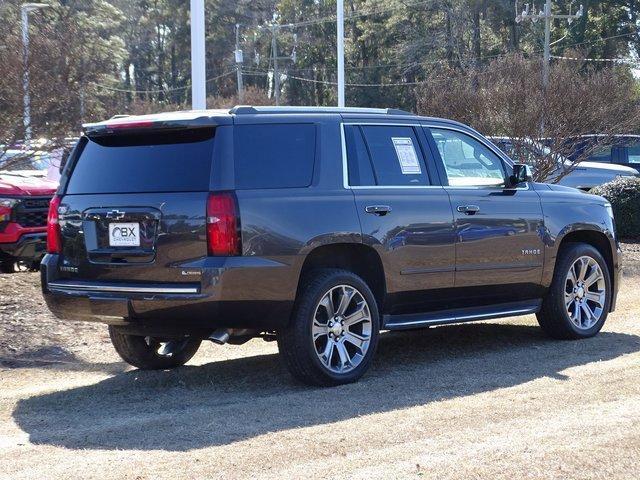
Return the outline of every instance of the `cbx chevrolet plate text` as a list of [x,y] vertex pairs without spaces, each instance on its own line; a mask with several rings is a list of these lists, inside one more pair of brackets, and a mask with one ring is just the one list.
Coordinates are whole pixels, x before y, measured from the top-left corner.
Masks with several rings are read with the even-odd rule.
[[215,110],[120,118],[85,126],[84,133],[64,167],[60,188],[51,204],[48,222],[48,253],[41,264],[42,286],[49,309],[60,318],[108,323],[112,343],[124,360],[143,370],[181,366],[193,356],[203,339],[239,344],[255,337],[275,339],[290,373],[306,383],[332,385],[356,381],[370,366],[381,330],[396,330],[535,313],[544,332],[555,338],[584,338],[597,334],[614,305],[619,284],[619,254],[611,207],[604,199],[570,188],[532,182],[528,167],[516,164],[474,129],[449,120],[421,117],[397,110],[284,107],[236,107],[229,111]]

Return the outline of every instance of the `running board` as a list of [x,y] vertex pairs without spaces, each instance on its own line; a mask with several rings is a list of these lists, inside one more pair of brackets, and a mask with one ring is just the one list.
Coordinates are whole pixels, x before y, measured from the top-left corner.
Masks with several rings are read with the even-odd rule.
[[531,314],[537,313],[540,309],[542,300],[538,299],[521,302],[514,302],[488,306],[454,309],[429,313],[392,315],[383,315],[383,329],[390,330],[401,330],[426,327],[429,326],[478,321],[506,317]]

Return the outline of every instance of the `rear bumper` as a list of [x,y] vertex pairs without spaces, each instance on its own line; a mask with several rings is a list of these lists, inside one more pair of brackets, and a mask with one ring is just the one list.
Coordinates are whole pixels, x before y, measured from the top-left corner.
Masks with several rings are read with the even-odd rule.
[[[257,257],[206,258],[201,261],[199,281],[172,283],[134,283],[75,280],[58,267],[58,255],[45,255],[41,265],[42,290],[45,300],[52,313],[61,319],[87,321],[131,327],[150,334],[154,332],[186,333],[196,331],[203,334],[216,328],[248,328],[266,331],[278,329],[288,323],[295,298],[299,268],[296,261],[293,265]],[[193,271],[195,265],[191,263],[188,268]]]
[[40,232],[36,233],[24,234],[15,242],[5,243],[0,243],[0,258],[5,257],[9,257],[13,259],[25,261],[38,261],[43,257],[46,251],[46,233]]

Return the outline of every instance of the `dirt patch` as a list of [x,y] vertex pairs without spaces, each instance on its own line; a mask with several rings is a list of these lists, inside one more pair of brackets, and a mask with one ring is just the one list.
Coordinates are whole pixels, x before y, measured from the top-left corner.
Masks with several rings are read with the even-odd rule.
[[104,326],[77,322],[63,322],[53,316],[47,308],[41,293],[39,272],[20,272],[11,274],[0,274],[0,362],[6,363],[11,361],[16,365],[32,360],[71,361],[76,359],[76,355],[97,346],[106,346],[109,342]]

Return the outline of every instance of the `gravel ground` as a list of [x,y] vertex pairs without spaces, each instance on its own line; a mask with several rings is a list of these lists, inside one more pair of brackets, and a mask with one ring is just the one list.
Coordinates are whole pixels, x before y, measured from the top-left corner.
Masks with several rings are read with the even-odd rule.
[[406,478],[547,478],[640,479],[640,332],[637,290],[640,286],[640,244],[625,244],[625,276],[617,310],[596,338],[578,342],[551,342],[540,333],[533,316],[383,335],[373,369],[357,384],[331,389],[307,388],[294,384],[278,360],[275,346],[257,339],[239,347],[204,345],[189,365],[171,372],[137,372],[121,362],[113,351],[103,325],[57,321],[48,312],[40,294],[38,273],[0,274],[0,478],[103,478]]

